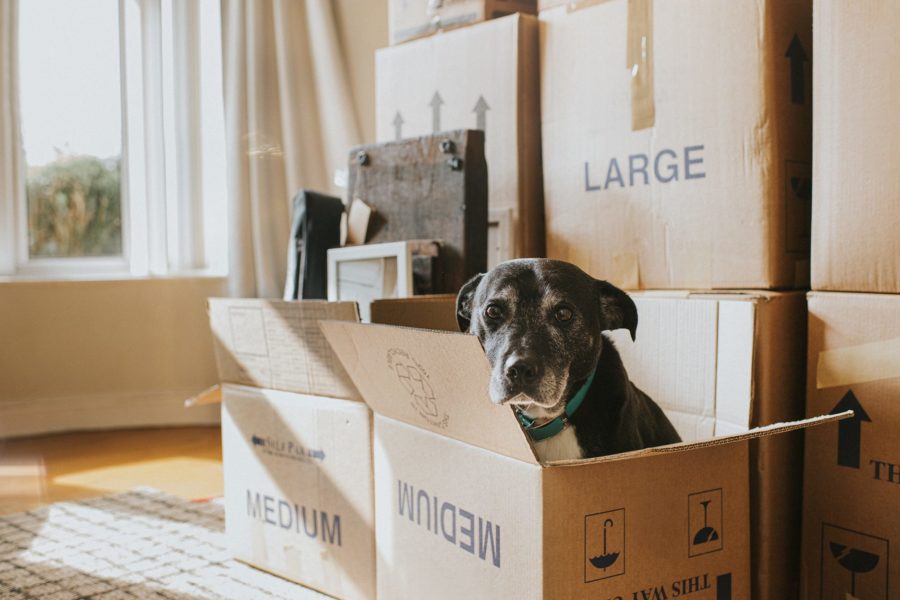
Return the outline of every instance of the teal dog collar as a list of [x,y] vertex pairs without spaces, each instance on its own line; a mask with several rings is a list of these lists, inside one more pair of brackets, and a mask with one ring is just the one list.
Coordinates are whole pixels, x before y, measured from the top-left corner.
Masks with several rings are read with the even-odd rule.
[[539,426],[535,426],[535,421],[516,409],[516,415],[520,423],[529,435],[533,441],[540,441],[551,437],[562,431],[568,424],[570,418],[578,409],[581,405],[595,377],[596,370],[591,372],[586,381],[582,386],[566,405],[565,413],[546,423]]

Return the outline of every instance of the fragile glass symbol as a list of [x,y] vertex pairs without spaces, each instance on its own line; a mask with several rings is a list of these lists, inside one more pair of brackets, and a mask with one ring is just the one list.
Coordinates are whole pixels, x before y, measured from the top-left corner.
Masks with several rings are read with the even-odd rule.
[[707,513],[709,504],[712,501],[709,500],[701,502],[704,513],[704,526],[695,535],[693,539],[693,545],[698,545],[718,540],[719,536],[718,532],[713,528],[708,526]]
[[616,562],[620,554],[619,552],[607,553],[607,529],[614,525],[612,519],[605,519],[603,527],[603,543],[602,554],[589,559],[592,565],[597,568],[605,570]]
[[850,594],[855,597],[855,577],[857,573],[866,573],[875,569],[879,562],[880,556],[869,552],[853,548],[848,549],[846,545],[830,542],[830,549],[833,556],[841,566],[851,572],[851,587]]

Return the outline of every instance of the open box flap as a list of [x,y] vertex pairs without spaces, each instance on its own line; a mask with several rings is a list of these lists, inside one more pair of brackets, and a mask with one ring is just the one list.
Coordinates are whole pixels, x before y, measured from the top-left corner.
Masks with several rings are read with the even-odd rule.
[[494,405],[489,399],[490,366],[478,339],[472,335],[389,326],[330,321],[322,321],[319,326],[364,399],[375,412],[400,421],[529,463],[537,463],[530,445],[510,407]]
[[771,436],[842,420],[853,417],[853,411],[849,410],[841,413],[823,415],[785,423],[779,423],[758,427],[742,433],[733,434],[690,443],[680,443],[589,459],[554,461],[544,464],[548,466],[575,466],[593,463],[617,461],[636,457],[660,454],[668,454],[739,442],[757,438]]
[[356,302],[332,302],[312,300],[290,301],[259,299],[209,298],[209,313],[219,377],[222,382],[276,389],[306,394],[356,400],[361,400],[358,392],[334,355],[318,327],[320,319],[359,321]]

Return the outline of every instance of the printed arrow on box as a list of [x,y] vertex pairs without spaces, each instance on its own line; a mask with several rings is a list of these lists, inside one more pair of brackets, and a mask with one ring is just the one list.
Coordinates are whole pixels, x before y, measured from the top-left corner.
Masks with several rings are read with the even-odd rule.
[[871,419],[864,409],[852,390],[849,390],[835,406],[829,414],[837,414],[851,409],[854,413],[853,418],[842,420],[838,426],[838,454],[837,465],[859,469],[860,463],[861,431],[861,424],[864,420],[871,423]]
[[486,130],[486,112],[491,108],[486,102],[483,95],[479,95],[477,102],[473,110],[476,114],[476,129],[484,131]]
[[399,111],[397,111],[393,120],[393,124],[395,129],[395,140],[402,140],[402,126],[404,121]]
[[804,73],[804,64],[808,59],[797,34],[795,33],[785,55],[790,61],[791,95],[791,102],[795,104],[805,104]]
[[433,96],[429,104],[432,109],[432,128],[434,133],[441,131],[440,124],[440,107],[444,102],[437,90]]

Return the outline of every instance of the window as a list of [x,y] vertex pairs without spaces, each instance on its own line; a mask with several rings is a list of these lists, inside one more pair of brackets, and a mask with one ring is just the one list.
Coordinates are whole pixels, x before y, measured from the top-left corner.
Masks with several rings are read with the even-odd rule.
[[188,2],[167,0],[20,0],[18,15],[18,95],[23,181],[14,209],[16,216],[15,240],[3,243],[0,252],[14,255],[14,273],[74,276],[102,273],[148,275],[203,271],[226,272],[224,138],[219,0]]

